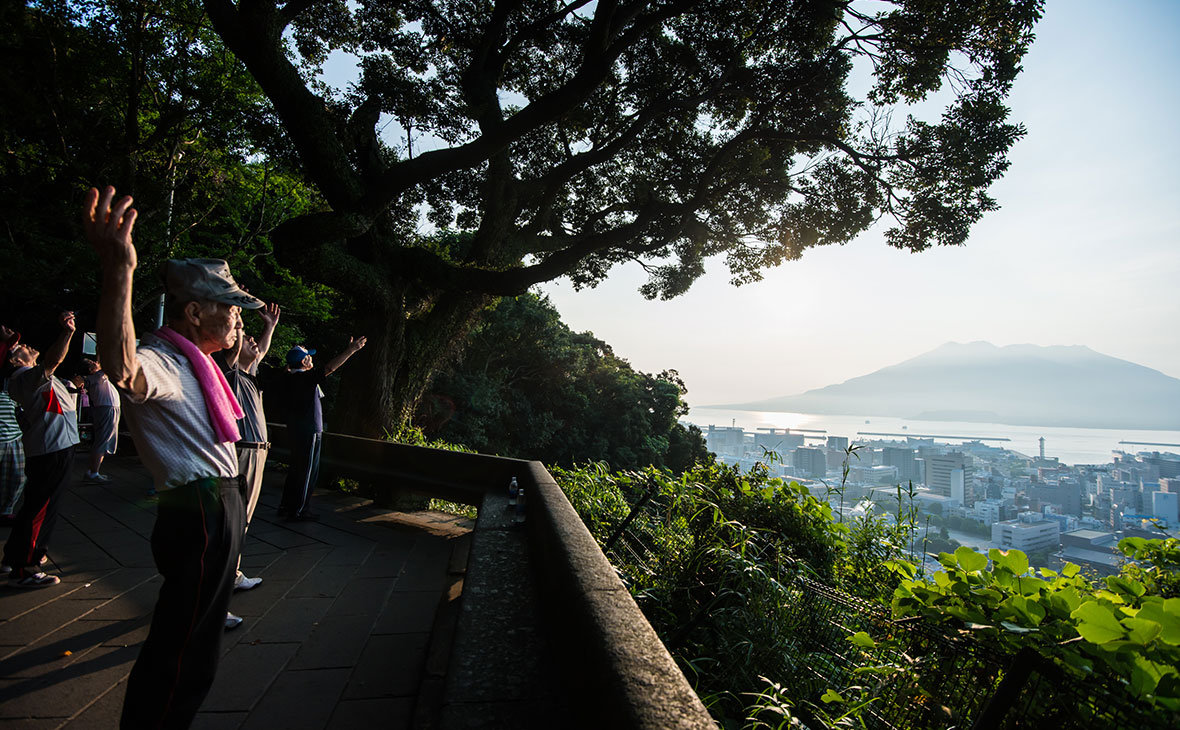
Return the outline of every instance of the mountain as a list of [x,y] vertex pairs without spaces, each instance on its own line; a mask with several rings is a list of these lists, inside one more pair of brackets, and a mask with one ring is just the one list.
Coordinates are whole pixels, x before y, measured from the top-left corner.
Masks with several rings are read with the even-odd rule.
[[1180,430],[1180,380],[1135,363],[1104,355],[1083,346],[1054,346],[1016,345],[1000,347],[981,341],[964,344],[951,342],[914,358],[841,383],[795,395],[723,407],[736,409],[895,417],[929,420],[985,422],[1022,425],[1165,430]]

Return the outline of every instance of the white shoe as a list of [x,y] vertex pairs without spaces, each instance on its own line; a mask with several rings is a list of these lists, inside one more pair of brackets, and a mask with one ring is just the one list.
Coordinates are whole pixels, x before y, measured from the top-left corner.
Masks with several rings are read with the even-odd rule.
[[243,618],[227,611],[225,623],[225,630],[231,630],[237,628],[243,623]]
[[258,577],[252,578],[246,577],[244,574],[238,573],[235,579],[234,586],[234,590],[251,590],[262,582],[262,578]]
[[110,477],[97,472],[90,472],[88,471],[84,479],[89,482],[100,483],[105,483],[111,481]]

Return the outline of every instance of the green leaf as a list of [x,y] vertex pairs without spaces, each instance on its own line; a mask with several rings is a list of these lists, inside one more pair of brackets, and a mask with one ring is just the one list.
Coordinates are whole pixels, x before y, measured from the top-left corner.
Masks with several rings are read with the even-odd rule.
[[1159,624],[1161,628],[1159,638],[1161,642],[1173,646],[1180,646],[1180,598],[1161,599],[1157,597],[1150,597],[1145,599],[1142,606],[1138,612],[1136,618],[1153,622]]
[[1070,578],[1076,576],[1080,571],[1080,566],[1072,563],[1066,563],[1061,570],[1060,573],[1063,577]]
[[821,697],[820,700],[827,704],[836,703],[844,703],[845,699],[839,693],[832,689],[827,689]]
[[1118,576],[1107,576],[1106,582],[1111,591],[1133,598],[1137,598],[1142,596],[1146,593],[1146,589],[1144,585],[1138,581]]
[[988,555],[995,566],[1002,568],[1018,576],[1024,575],[1028,571],[1029,565],[1027,556],[1024,552],[1014,549],[1006,551],[993,548],[989,551]]
[[1142,618],[1141,617],[1123,619],[1121,623],[1129,630],[1129,639],[1138,644],[1145,646],[1153,641],[1162,631],[1162,627],[1160,623]]
[[1084,639],[1092,643],[1100,645],[1123,639],[1126,635],[1126,631],[1109,607],[1097,601],[1090,601],[1083,604],[1077,609],[1071,613],[1071,617],[1078,621],[1077,630]]
[[1141,697],[1153,694],[1164,672],[1164,668],[1140,654],[1132,656],[1132,663],[1130,675],[1130,682],[1132,690]]
[[847,641],[856,646],[866,649],[871,649],[876,648],[877,644],[866,632],[861,631],[847,637]]
[[959,566],[965,571],[969,573],[983,570],[987,565],[987,557],[966,546],[961,546],[955,550],[954,556]]

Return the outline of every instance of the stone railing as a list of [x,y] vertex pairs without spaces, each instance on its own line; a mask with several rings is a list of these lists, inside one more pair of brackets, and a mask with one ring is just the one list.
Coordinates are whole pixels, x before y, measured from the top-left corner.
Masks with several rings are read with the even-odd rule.
[[[321,464],[329,472],[379,485],[383,502],[396,496],[431,496],[477,506],[479,514],[474,530],[437,724],[440,728],[482,728],[581,727],[662,730],[717,727],[553,478],[541,463],[433,449],[325,433]],[[522,522],[508,503],[507,486],[515,476],[527,499]],[[270,426],[278,460],[283,458],[285,436],[281,426]]]

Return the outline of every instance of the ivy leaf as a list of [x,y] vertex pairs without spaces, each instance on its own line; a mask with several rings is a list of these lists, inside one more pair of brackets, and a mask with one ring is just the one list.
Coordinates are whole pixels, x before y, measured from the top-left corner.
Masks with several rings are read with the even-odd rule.
[[968,573],[980,571],[987,567],[987,557],[966,546],[961,546],[955,550],[954,556],[959,566]]
[[844,703],[845,699],[839,693],[832,689],[827,689],[821,697],[820,700],[827,704],[836,703]]
[[877,644],[865,631],[860,631],[847,637],[846,640],[855,646],[865,649],[871,649],[876,648]]
[[1090,601],[1083,604],[1071,613],[1071,617],[1078,621],[1077,629],[1080,635],[1087,641],[1100,645],[1123,639],[1126,635],[1126,630],[1116,617],[1111,609],[1098,601]]
[[1063,577],[1071,578],[1077,575],[1080,571],[1080,566],[1072,563],[1066,563],[1061,570],[1060,573]]

